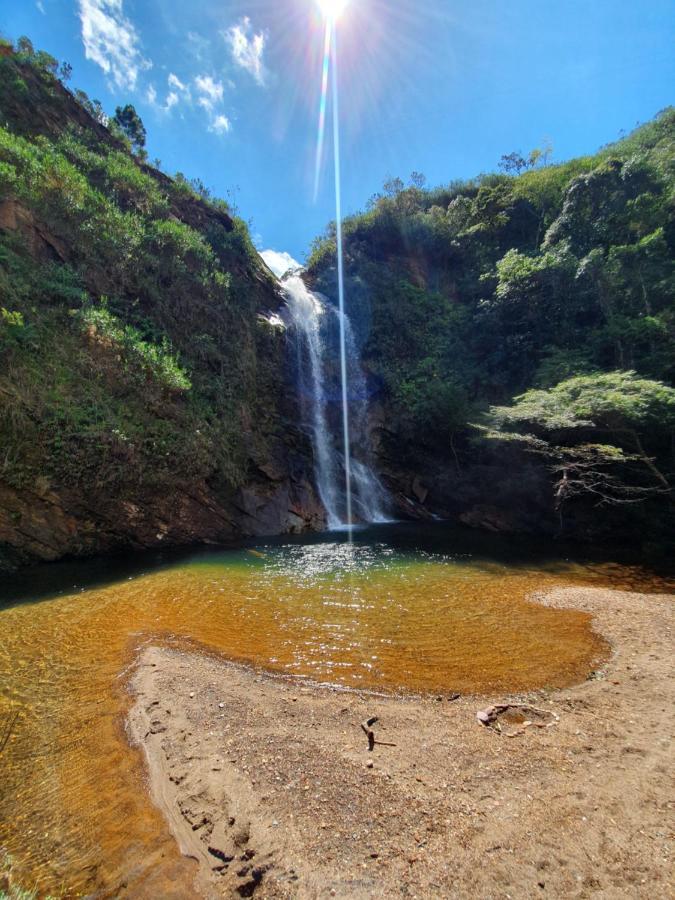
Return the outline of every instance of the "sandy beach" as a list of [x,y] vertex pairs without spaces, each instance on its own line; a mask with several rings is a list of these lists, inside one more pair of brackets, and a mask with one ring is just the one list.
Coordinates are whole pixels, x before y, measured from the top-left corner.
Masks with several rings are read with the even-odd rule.
[[[260,673],[204,653],[157,646],[143,648],[128,685],[135,698],[126,723],[130,740],[145,756],[149,799],[159,807],[183,855],[194,860],[194,891],[202,897],[318,898],[415,897],[517,898],[534,897],[666,897],[673,888],[672,847],[675,801],[673,789],[673,597],[584,588],[560,588],[535,601],[591,612],[595,627],[613,646],[606,667],[575,687],[524,695],[401,697],[339,691]],[[478,712],[505,703],[524,705],[483,725],[476,718]],[[373,750],[361,723],[375,716]]]

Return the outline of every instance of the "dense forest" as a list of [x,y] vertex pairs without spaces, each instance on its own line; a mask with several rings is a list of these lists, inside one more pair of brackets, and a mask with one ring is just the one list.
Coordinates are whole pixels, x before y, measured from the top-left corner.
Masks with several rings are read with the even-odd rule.
[[[146,160],[144,126],[130,105],[107,117],[99,103],[67,88],[68,68],[23,40],[0,46],[0,551],[4,564],[132,546],[141,547],[319,526],[322,514],[311,483],[311,447],[299,429],[287,383],[283,332],[267,314],[282,302],[282,293],[252,245],[246,224],[199,183],[168,176]],[[504,155],[499,173],[429,189],[415,172],[408,184],[391,178],[363,213],[345,219],[345,267],[350,311],[367,365],[377,460],[398,514],[450,516],[479,527],[596,539],[641,536],[662,546],[673,530],[675,323],[674,244],[675,110],[670,109],[595,155],[551,165],[548,152]],[[335,223],[311,247],[305,279],[330,299],[336,299]]]
[[[382,455],[394,472],[403,465],[423,468],[447,507],[464,491],[477,461],[494,460],[497,452],[508,471],[493,471],[496,502],[504,483],[524,472],[527,458],[511,452],[517,444],[548,477],[548,499],[558,518],[557,530],[589,531],[644,528],[661,537],[672,518],[673,428],[675,424],[675,394],[670,386],[675,372],[675,110],[670,108],[626,137],[590,156],[550,165],[547,150],[504,155],[499,172],[429,190],[416,172],[407,184],[391,178],[364,212],[344,220],[346,291],[358,324],[375,391],[383,404]],[[335,223],[314,243],[308,265],[311,284],[331,297],[336,297]],[[459,476],[441,486],[438,473],[455,468]]]

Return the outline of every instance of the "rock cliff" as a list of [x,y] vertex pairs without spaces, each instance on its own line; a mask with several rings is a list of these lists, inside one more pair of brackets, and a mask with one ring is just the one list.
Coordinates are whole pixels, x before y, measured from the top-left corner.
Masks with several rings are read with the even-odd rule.
[[124,549],[223,541],[237,537],[321,527],[324,513],[311,484],[311,448],[297,424],[294,394],[284,380],[284,331],[268,321],[281,302],[279,286],[252,246],[245,225],[222,203],[199,195],[187,181],[172,179],[139,159],[48,71],[4,48],[0,61],[0,325],[0,567]]

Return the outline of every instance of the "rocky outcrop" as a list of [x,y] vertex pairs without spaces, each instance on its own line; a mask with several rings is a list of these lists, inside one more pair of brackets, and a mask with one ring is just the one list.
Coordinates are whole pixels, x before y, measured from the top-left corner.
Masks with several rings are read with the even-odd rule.
[[551,486],[545,470],[535,465],[515,448],[503,449],[500,455],[488,449],[478,453],[460,445],[457,453],[450,456],[419,446],[416,461],[406,463],[407,456],[398,453],[390,433],[386,442],[379,445],[378,463],[395,505],[397,516],[420,519],[449,519],[470,527],[494,532],[556,535],[560,530],[561,524],[553,509]]
[[301,461],[296,459],[292,471],[265,474],[260,468],[248,483],[225,500],[204,482],[178,488],[169,494],[140,493],[131,499],[107,496],[99,490],[87,496],[79,492],[54,489],[45,482],[20,490],[0,482],[0,571],[10,571],[22,564],[103,553],[203,543],[224,543],[243,536],[265,535],[319,529],[325,524],[324,512]]
[[0,199],[0,231],[14,233],[18,235],[32,256],[37,260],[67,262],[69,254],[66,243],[50,232],[36,218],[33,213],[14,198]]

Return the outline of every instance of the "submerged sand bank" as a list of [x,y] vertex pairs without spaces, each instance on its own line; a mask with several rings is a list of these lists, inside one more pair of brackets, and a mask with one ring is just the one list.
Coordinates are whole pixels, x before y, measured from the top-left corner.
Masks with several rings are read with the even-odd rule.
[[[143,651],[130,683],[136,698],[128,720],[129,734],[145,751],[151,791],[183,853],[195,859],[195,887],[203,896],[338,897],[646,897],[667,896],[672,875],[674,682],[672,678],[674,597],[581,588],[553,590],[541,602],[590,611],[596,628],[612,643],[614,654],[601,676],[573,688],[518,697],[558,716],[551,727],[528,727],[512,738],[476,723],[476,711],[505,697],[447,699],[382,697],[310,687],[257,673],[202,654],[150,646]],[[396,746],[376,745],[372,754],[359,723],[376,715],[375,738]]]

